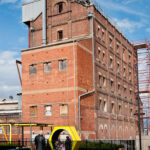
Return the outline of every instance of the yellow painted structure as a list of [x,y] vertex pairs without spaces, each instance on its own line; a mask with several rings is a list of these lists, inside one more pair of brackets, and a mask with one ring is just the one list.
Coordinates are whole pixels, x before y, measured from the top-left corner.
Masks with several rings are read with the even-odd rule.
[[67,131],[70,135],[72,139],[72,150],[78,150],[79,146],[81,142],[81,139],[78,134],[75,128],[76,127],[70,126],[58,126],[54,127],[54,128],[49,139],[49,143],[52,149],[53,150],[54,150],[52,142],[53,142],[53,135],[54,137],[56,133],[61,133],[63,131]]

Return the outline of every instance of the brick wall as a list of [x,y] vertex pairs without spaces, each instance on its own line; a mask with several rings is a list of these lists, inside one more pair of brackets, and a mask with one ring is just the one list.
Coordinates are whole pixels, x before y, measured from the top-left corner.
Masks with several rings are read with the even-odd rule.
[[[63,0],[63,6],[64,8],[62,13],[58,13],[57,6],[58,0],[47,1],[47,43],[56,44],[56,46],[49,45],[39,48],[32,48],[42,45],[42,14],[35,20],[31,22],[29,27],[34,26],[35,30],[34,32],[29,31],[29,44],[30,50],[22,51],[22,67],[23,117],[23,121],[33,121],[47,123],[51,123],[55,125],[73,125],[78,129],[79,120],[78,119],[78,96],[91,90],[93,90],[93,59],[92,40],[90,39],[76,41],[65,44],[57,44],[59,42],[77,38],[91,36],[91,19],[87,17],[89,12],[93,12],[94,16],[94,43],[95,65],[95,92],[93,95],[89,95],[81,99],[81,120],[82,138],[113,139],[135,139],[136,133],[132,130],[137,128],[136,124],[137,122],[133,114],[137,108],[135,98],[135,92],[136,74],[134,68],[134,64],[136,61],[136,56],[133,47],[113,25],[102,15],[96,10],[94,6],[85,7],[77,3]],[[59,60],[63,59],[67,59],[67,69],[59,72]],[[45,62],[51,62],[51,71],[48,73],[44,73],[43,66]],[[68,111],[67,115],[60,115],[60,109],[61,105],[68,105]],[[36,65],[37,73],[33,75],[29,74],[29,67],[35,65]],[[45,106],[51,106],[51,116],[45,116]],[[36,116],[31,116],[31,107],[36,107]],[[58,38],[58,31],[63,30],[63,37],[60,41]]]

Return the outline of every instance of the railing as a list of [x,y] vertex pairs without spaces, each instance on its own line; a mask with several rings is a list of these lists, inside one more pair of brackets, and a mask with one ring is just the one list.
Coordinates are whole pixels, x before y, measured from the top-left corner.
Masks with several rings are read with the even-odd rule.
[[[135,150],[135,141],[133,140],[85,140],[80,143],[79,150],[121,150]],[[3,143],[6,146],[7,143],[9,149],[12,149],[18,147],[18,150],[30,150],[30,149],[34,150],[36,149],[34,141],[30,141],[30,139],[24,139],[24,141],[21,141],[21,139],[12,139],[12,141],[11,143],[4,140],[5,139],[0,138],[0,150],[3,150]],[[46,145],[46,149],[44,150],[51,150],[50,146],[49,145],[48,140],[45,141]],[[58,149],[59,150],[62,148]],[[64,141],[63,143],[65,143]]]

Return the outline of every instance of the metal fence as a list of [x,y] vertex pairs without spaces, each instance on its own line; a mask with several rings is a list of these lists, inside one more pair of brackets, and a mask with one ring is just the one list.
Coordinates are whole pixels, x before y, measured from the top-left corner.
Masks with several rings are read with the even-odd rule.
[[[79,150],[119,150],[119,148],[125,148],[125,150],[136,150],[135,147],[135,141],[133,140],[85,140],[81,142],[80,143]],[[0,150],[3,150],[3,146],[2,145],[7,143],[7,144],[11,146],[12,145],[14,145],[14,147],[9,147],[9,149],[14,150],[17,146],[19,150],[31,150],[29,149],[35,150],[35,145],[34,141],[30,141],[30,139],[24,139],[24,141],[22,141],[19,139],[12,139],[11,144],[10,144],[11,143],[4,140],[5,139],[0,139]],[[49,147],[49,143],[46,139],[46,150],[51,150],[50,145]],[[60,150],[62,149],[57,149]],[[27,148],[28,146],[28,149]]]
[[119,150],[119,148],[124,148],[126,150],[136,150],[135,147],[135,141],[133,140],[84,140],[86,141],[82,141],[80,145],[79,150]]

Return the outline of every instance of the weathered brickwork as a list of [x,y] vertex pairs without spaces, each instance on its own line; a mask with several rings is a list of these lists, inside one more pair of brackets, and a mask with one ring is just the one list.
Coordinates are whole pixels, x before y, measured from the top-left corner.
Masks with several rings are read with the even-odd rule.
[[[136,54],[134,51],[133,47],[113,25],[99,12],[96,9],[93,5],[86,7],[75,2],[63,0],[47,0],[47,43],[50,45],[42,46],[42,14],[35,20],[29,23],[29,49],[22,51],[22,84],[23,116],[23,121],[28,122],[34,122],[51,123],[55,125],[74,125],[79,131],[79,111],[78,107],[79,101],[79,95],[94,90],[94,93],[81,97],[80,103],[81,109],[81,122],[82,138],[97,139],[135,139],[137,128],[137,121],[134,114],[137,109],[135,97],[135,88],[136,74],[134,70],[134,64],[136,61]],[[58,14],[58,2],[63,2],[63,11]],[[93,89],[93,57],[94,59],[95,77],[95,89]],[[94,38],[94,43],[92,43],[92,26],[93,24]],[[92,13],[94,17],[93,21],[87,14]],[[30,31],[31,27],[34,27],[34,31]],[[94,58],[93,56],[93,49],[94,50]]]

